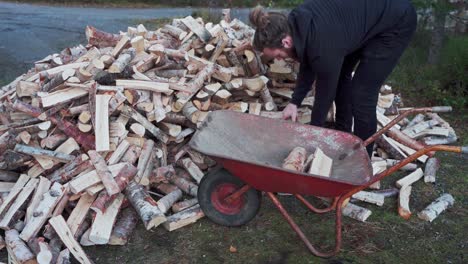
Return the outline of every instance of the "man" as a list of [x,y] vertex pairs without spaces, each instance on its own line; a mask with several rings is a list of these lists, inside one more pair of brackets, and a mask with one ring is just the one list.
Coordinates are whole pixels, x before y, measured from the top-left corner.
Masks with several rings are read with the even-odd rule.
[[[376,107],[380,87],[396,65],[401,55],[408,44],[416,28],[417,18],[414,8],[409,0],[309,0],[291,11],[288,17],[278,12],[264,12],[261,7],[255,8],[250,14],[251,23],[256,27],[253,43],[254,47],[268,57],[280,59],[293,58],[300,62],[301,66],[292,99],[283,112],[283,118],[296,120],[297,110],[309,90],[316,79],[315,103],[312,112],[311,125],[323,126],[329,109],[334,100],[336,105],[336,129],[350,132],[354,120],[354,134],[364,140],[376,132]],[[372,152],[373,143],[366,147],[370,156]]]

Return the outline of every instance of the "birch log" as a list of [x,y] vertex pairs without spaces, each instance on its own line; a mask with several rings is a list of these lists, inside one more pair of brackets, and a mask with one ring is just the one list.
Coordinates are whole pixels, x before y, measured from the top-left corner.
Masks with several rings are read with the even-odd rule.
[[138,216],[134,209],[130,207],[125,208],[127,209],[122,210],[118,217],[117,221],[112,231],[108,244],[111,245],[124,245],[128,242],[129,238],[136,226],[138,222]]
[[14,256],[12,256],[15,261],[14,263],[25,264],[33,264],[37,263],[36,258],[35,256],[24,242],[20,239],[18,231],[14,229],[5,232],[5,239],[7,247],[9,251]]
[[418,217],[423,220],[431,222],[440,215],[443,211],[447,209],[454,204],[454,199],[452,195],[448,194],[443,194],[442,196],[437,199],[418,214]]
[[164,215],[159,209],[156,202],[151,198],[147,192],[144,187],[132,181],[125,190],[125,194],[132,205],[139,215],[143,222],[146,229],[148,230],[152,228],[157,226],[166,221],[166,217]]
[[297,147],[292,150],[284,161],[282,167],[282,168],[301,172],[304,170],[305,161],[307,157],[307,153],[305,149],[301,147]]

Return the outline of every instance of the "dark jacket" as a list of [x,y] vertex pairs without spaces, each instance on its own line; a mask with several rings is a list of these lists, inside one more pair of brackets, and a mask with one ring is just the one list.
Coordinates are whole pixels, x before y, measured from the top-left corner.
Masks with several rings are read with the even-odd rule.
[[306,0],[303,4],[292,10],[288,18],[289,23],[297,56],[301,65],[296,87],[292,97],[291,103],[299,106],[310,89],[314,79],[316,79],[316,97],[312,114],[312,125],[323,125],[328,111],[335,97],[340,72],[345,56],[361,48],[370,39],[378,34],[394,27],[412,4],[407,0]]

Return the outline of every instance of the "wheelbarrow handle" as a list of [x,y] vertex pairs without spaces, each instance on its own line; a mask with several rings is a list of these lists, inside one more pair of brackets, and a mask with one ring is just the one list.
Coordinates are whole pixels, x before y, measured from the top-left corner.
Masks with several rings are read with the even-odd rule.
[[451,112],[453,110],[451,106],[434,106],[433,108],[432,106],[431,112],[436,113],[444,113]]
[[436,107],[431,107],[415,108],[403,111],[396,118],[391,121],[381,129],[379,130],[373,135],[364,141],[364,146],[366,146],[377,139],[379,136],[385,133],[389,130],[393,128],[393,126],[406,117],[412,114],[422,113],[427,112],[441,113],[453,111],[451,106],[434,106]]

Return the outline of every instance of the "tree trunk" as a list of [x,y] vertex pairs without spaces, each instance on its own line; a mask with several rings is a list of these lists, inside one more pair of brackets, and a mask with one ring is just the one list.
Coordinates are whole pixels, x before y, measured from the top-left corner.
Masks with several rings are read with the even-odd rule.
[[445,34],[445,26],[446,14],[445,10],[441,7],[434,7],[434,27],[431,36],[431,40],[428,58],[427,63],[431,65],[434,65],[438,63],[440,59],[440,52],[442,48]]

